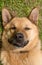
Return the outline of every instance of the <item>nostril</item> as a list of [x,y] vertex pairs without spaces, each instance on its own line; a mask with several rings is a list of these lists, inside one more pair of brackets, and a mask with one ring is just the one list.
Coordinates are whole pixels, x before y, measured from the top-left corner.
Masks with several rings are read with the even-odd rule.
[[24,37],[20,35],[19,38],[23,38]]
[[16,37],[19,38],[23,38],[24,37],[22,33],[17,33]]

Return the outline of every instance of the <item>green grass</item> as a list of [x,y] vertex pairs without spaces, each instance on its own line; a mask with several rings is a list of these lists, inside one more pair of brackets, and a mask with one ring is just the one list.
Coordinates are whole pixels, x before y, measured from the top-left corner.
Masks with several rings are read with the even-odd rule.
[[[30,12],[32,9],[33,8],[37,6],[40,6],[40,12],[39,23],[38,23],[40,35],[41,43],[42,41],[42,0],[0,0],[0,38],[1,40],[2,27],[1,22],[2,24],[2,19],[1,14],[2,8],[7,7],[9,10],[13,11],[13,10],[18,14],[15,16],[23,17],[24,16],[28,16]],[[0,63],[0,65],[1,65],[1,64]]]

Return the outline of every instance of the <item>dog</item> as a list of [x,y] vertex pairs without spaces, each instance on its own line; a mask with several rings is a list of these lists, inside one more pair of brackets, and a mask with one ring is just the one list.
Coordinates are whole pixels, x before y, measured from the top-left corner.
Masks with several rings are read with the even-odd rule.
[[3,8],[2,11],[2,16],[4,31],[3,29],[2,40],[2,45],[1,56],[1,60],[3,65],[42,65],[42,54],[40,49],[41,47],[40,43],[41,44],[39,37],[39,32],[37,24],[38,24],[39,10],[36,6],[31,12],[29,16],[27,17],[13,17],[13,19],[9,11],[7,10],[9,9]]

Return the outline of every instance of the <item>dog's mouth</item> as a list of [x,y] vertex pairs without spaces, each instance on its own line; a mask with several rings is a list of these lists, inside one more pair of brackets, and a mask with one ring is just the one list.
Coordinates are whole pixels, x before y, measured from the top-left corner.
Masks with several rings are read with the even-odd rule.
[[26,40],[25,42],[24,35],[21,33],[17,33],[14,35],[9,39],[8,40],[9,43],[17,47],[23,47],[27,45],[29,41],[30,40]]
[[17,47],[23,47],[27,45],[29,41],[28,40],[26,41],[18,42],[14,39],[15,40],[9,40],[8,38],[8,42],[13,45]]
[[19,43],[16,39],[12,40],[13,39],[8,39],[8,42],[12,45],[18,47],[22,47],[26,46],[29,42],[29,40],[25,41],[19,41]]

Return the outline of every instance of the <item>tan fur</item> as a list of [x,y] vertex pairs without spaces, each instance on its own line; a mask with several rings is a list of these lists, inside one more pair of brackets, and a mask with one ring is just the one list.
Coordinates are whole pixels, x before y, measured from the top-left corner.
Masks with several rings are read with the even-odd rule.
[[[3,35],[2,35],[2,42],[4,43],[2,45],[3,45],[2,52],[1,52],[1,60],[2,60],[3,65],[42,65],[42,55],[41,55],[41,50],[40,49],[41,47],[40,47],[39,32],[38,32],[38,28],[37,25],[36,25],[30,21],[31,19],[32,18],[32,21],[35,22],[35,20],[37,20],[38,19],[38,16],[37,17],[34,16],[36,14],[38,15],[38,11],[36,7],[31,13],[33,13],[33,14],[31,14],[31,16],[29,17],[29,19],[25,17],[21,17],[20,19],[19,17],[16,17],[12,19],[8,24],[7,23],[5,24],[4,22],[3,25],[4,25],[4,31],[3,31]],[[29,43],[25,47],[22,48],[18,48],[10,44],[9,43],[7,40],[8,37],[11,37],[13,34],[14,33],[14,30],[13,30],[12,29],[10,30],[10,27],[14,26],[15,25],[17,29],[17,31],[22,32],[24,35],[25,36],[25,39],[29,39]],[[30,30],[27,30],[28,31],[24,30],[25,27],[27,27],[30,28]],[[7,21],[6,18],[8,17],[6,16],[5,20],[4,20],[4,17],[3,17],[3,21],[5,22],[6,21]],[[25,51],[24,53],[22,52],[22,53],[20,51]],[[35,17],[35,18],[30,17],[33,15],[33,17]],[[36,12],[37,11],[37,13],[34,14],[34,12]],[[3,12],[4,12],[4,10],[6,11],[4,8]],[[8,11],[7,12],[9,13]],[[10,35],[8,36],[8,35]],[[4,14],[4,13],[3,13]],[[5,14],[6,14],[6,13]],[[30,20],[29,20],[30,19]],[[27,52],[26,52],[27,51]]]

